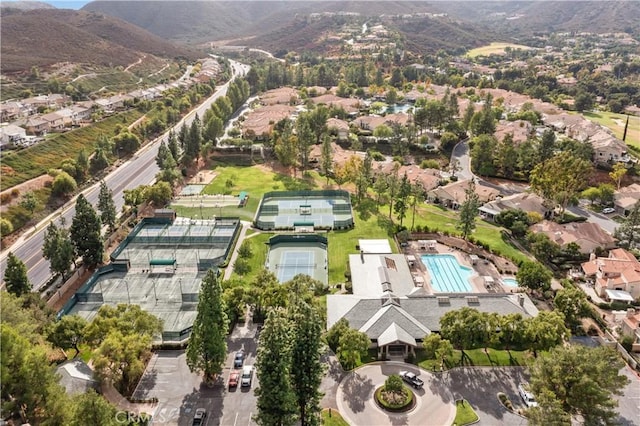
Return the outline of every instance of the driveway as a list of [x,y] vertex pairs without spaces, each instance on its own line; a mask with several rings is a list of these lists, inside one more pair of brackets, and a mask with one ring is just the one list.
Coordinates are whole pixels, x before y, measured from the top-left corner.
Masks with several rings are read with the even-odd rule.
[[468,139],[465,139],[454,146],[453,151],[452,149],[451,159],[457,159],[460,170],[455,173],[459,180],[472,179],[474,175],[471,170],[470,161],[470,152],[468,144]]
[[[418,368],[415,365],[389,361],[364,365],[347,375],[339,385],[336,396],[337,406],[342,416],[352,425],[450,425],[455,417],[454,399],[446,384],[439,377]],[[425,383],[423,390],[414,390],[417,403],[415,408],[406,413],[388,413],[379,408],[374,401],[373,396],[374,390],[383,385],[388,376],[398,373],[402,370],[408,370],[418,374]]]
[[471,404],[478,415],[480,425],[520,425],[524,426],[528,424],[526,419],[509,411],[501,405],[497,397],[498,392],[504,392],[513,403],[515,408],[525,408],[517,390],[517,385],[528,380],[524,367],[465,367],[463,368],[455,368],[443,373],[442,381],[450,390],[456,398],[464,398]]
[[601,213],[597,213],[587,209],[581,206],[568,206],[567,210],[576,215],[582,216],[587,218],[587,222],[597,223],[600,227],[610,234],[613,235],[615,231],[620,224],[607,216],[607,215]]

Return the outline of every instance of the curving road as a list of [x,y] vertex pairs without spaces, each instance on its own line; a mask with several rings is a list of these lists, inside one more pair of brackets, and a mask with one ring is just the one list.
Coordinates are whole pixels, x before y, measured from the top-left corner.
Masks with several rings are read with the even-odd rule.
[[[71,223],[75,212],[75,196],[70,202],[37,225],[34,230],[26,233],[0,255],[0,276],[4,277],[7,253],[11,251],[26,264],[28,272],[28,277],[35,291],[40,289],[50,278],[49,262],[42,257],[42,247],[46,228],[53,219],[59,224],[63,217],[68,227]],[[168,138],[169,130],[159,137],[147,144],[130,159],[112,172],[104,179],[108,186],[112,190],[117,211],[120,211],[124,203],[123,198],[123,190],[132,189],[142,185],[148,185],[153,183],[158,169],[155,159],[160,142]],[[197,113],[201,118],[204,113],[218,97],[225,95],[229,85],[229,81],[215,90],[214,94],[186,116],[172,128],[177,132],[184,123],[188,125],[192,122]],[[82,192],[89,202],[95,206],[98,200],[99,188],[99,182]],[[232,79],[236,77],[245,75],[250,66],[230,60],[233,75]]]

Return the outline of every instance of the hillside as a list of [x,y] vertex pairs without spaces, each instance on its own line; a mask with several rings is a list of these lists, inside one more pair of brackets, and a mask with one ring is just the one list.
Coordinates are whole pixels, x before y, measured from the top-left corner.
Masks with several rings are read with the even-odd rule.
[[34,66],[42,67],[62,62],[87,63],[109,66],[128,65],[145,54],[168,58],[195,58],[199,56],[192,49],[177,46],[133,25],[113,17],[79,11],[50,9],[42,9],[22,12],[12,9],[2,9],[1,39],[2,72],[13,72],[27,70]]
[[55,7],[49,4],[44,2],[34,1],[23,1],[17,0],[19,1],[4,1],[0,3],[0,8],[5,9],[16,9],[26,11],[24,10],[45,9],[54,9]]
[[511,35],[528,35],[534,32],[569,31],[601,33],[626,31],[640,36],[640,2],[625,0],[622,1],[484,1],[434,2],[433,7],[458,19],[476,23],[482,26]]
[[131,2],[107,1],[95,1],[84,6],[82,10],[99,12],[120,18],[160,36],[168,39],[193,42],[201,42],[239,37],[260,35],[278,31],[290,25],[296,17],[313,13],[329,12],[358,13],[364,16],[376,16],[384,14],[401,14],[425,11],[432,8],[427,2],[383,1],[255,1],[213,1],[209,2],[153,1]]

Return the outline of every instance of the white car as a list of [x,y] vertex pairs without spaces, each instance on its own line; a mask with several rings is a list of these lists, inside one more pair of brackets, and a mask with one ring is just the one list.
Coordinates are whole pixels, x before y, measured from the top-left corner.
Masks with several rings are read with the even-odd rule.
[[521,384],[518,386],[518,390],[521,397],[528,408],[535,407],[538,405],[536,400],[532,393],[529,391],[529,387],[528,384]]
[[241,387],[251,387],[252,381],[253,372],[253,368],[250,366],[245,365],[242,370],[241,381]]
[[610,214],[615,212],[615,209],[611,207],[606,207],[608,208],[604,208],[602,211],[603,214]]

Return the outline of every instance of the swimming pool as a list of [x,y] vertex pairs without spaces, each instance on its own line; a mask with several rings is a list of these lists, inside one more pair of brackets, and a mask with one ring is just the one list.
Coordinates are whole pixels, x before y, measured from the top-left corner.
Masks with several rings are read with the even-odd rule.
[[431,285],[435,292],[472,292],[472,288],[469,279],[473,273],[472,269],[460,264],[455,256],[447,254],[441,255],[422,255],[421,259],[423,263],[427,268],[431,277]]
[[520,286],[515,278],[507,277],[503,277],[502,280],[503,284],[509,287],[513,287],[516,288]]

